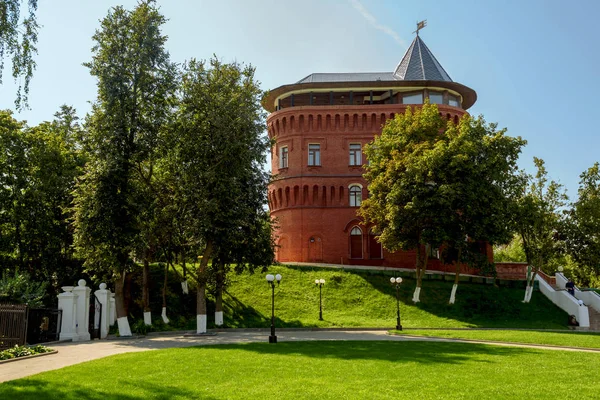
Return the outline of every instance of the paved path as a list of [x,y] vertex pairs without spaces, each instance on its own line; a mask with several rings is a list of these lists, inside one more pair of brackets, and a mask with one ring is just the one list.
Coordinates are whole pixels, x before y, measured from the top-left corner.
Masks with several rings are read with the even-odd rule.
[[[229,332],[220,332],[213,336],[184,336],[180,334],[174,335],[149,336],[144,338],[109,340],[98,340],[87,342],[67,342],[51,345],[58,353],[41,357],[0,364],[0,382],[16,379],[116,354],[171,348],[232,343],[267,342],[269,332],[253,332],[234,330]],[[278,341],[349,340],[432,341],[465,342],[474,342],[464,340],[418,337],[388,335],[386,331],[315,331],[303,330],[301,331],[286,331],[278,332]],[[505,346],[550,349],[550,350],[600,352],[600,350],[557,347],[477,341],[477,343],[484,343]]]

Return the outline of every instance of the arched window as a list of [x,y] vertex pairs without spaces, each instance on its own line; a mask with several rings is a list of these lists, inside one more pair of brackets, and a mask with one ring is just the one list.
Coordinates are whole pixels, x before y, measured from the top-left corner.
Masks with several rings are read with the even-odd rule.
[[349,205],[352,207],[358,207],[361,205],[362,197],[362,187],[358,185],[351,185],[349,188]]
[[362,231],[357,225],[350,231],[350,258],[355,259],[363,259],[362,238]]

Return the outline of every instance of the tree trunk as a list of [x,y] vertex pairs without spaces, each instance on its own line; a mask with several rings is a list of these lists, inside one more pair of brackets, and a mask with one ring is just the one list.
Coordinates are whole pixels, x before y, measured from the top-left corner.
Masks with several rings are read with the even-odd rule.
[[166,298],[168,279],[168,263],[165,264],[164,277],[164,281],[162,293],[163,301],[162,307],[162,311],[161,315],[164,323],[167,324],[170,322],[167,316],[167,309]]
[[116,276],[115,287],[115,304],[119,334],[121,336],[132,336],[130,327],[127,316],[127,312],[125,307],[124,288],[124,281],[127,274],[123,272]]
[[186,255],[185,250],[184,249],[183,251],[182,258],[183,279],[182,283],[181,284],[183,293],[188,295],[189,291],[187,277]]
[[457,259],[455,262],[455,277],[454,282],[451,293],[449,304],[454,304],[455,302],[456,292],[458,287],[460,274],[461,265],[460,264],[461,255],[461,251],[459,248],[458,252]]
[[206,245],[198,270],[197,299],[197,333],[202,334],[207,332],[207,320],[206,293],[207,269],[208,261],[212,253],[213,243],[210,239]]
[[144,322],[147,326],[152,324],[151,319],[151,313],[149,297],[149,293],[150,289],[149,286],[150,274],[150,270],[147,250],[144,255],[143,266],[143,292],[142,296],[143,300]]
[[217,284],[216,290],[215,309],[215,326],[223,326],[223,304],[222,299],[224,283],[224,266],[221,262],[218,267],[216,284]]
[[414,292],[412,302],[416,303],[420,302],[420,295],[422,284],[422,278],[424,274],[427,267],[428,254],[426,250],[424,256],[420,244],[417,248],[417,262],[416,267],[417,281],[417,285]]
[[525,297],[523,301],[525,303],[529,303],[531,300],[535,278],[537,275],[539,268],[534,267],[533,270],[530,280],[528,280],[526,289],[525,293]]

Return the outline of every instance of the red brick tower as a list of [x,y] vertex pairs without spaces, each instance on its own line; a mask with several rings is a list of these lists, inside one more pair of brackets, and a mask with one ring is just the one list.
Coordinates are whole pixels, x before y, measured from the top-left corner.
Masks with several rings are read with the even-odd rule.
[[[368,196],[367,185],[363,178],[365,158],[362,152],[363,147],[381,133],[382,125],[389,119],[411,107],[418,106],[427,98],[438,106],[441,115],[457,120],[476,100],[476,92],[461,84],[453,82],[419,36],[417,35],[394,72],[374,73],[314,73],[296,83],[281,86],[273,90],[264,98],[263,105],[270,113],[267,120],[269,136],[277,140],[272,152],[272,171],[276,178],[270,186],[268,195],[271,214],[279,220],[277,261],[317,262],[343,264],[380,265],[409,268],[414,268],[414,252],[389,253],[381,248],[370,228],[356,214],[361,201]],[[434,259],[430,267],[437,267]]]

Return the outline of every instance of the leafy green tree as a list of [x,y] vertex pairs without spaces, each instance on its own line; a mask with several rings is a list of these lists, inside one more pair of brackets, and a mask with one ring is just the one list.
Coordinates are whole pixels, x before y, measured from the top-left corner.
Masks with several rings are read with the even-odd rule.
[[571,204],[571,208],[567,212],[567,217],[565,225],[565,240],[567,252],[579,267],[571,272],[580,284],[589,285],[598,284],[600,271],[600,165],[597,161],[595,164],[580,175],[578,195],[578,200]]
[[[240,274],[244,271],[253,272],[258,269],[263,269],[273,264],[275,244],[273,234],[273,220],[268,212],[263,207],[265,202],[264,195],[266,191],[265,185],[266,181],[261,182],[245,182],[249,185],[247,189],[248,193],[254,192],[256,201],[254,205],[248,204],[248,219],[242,221],[239,227],[230,230],[216,241],[212,265],[209,274],[215,289],[215,320],[217,325],[223,325],[223,294],[228,282],[228,274],[233,271]],[[245,201],[251,202],[251,195],[239,201]]]
[[165,49],[166,37],[160,31],[166,19],[159,13],[154,0],[140,1],[132,12],[119,6],[110,10],[93,37],[94,43],[92,61],[85,64],[98,82],[98,95],[86,124],[89,133],[86,146],[90,153],[90,161],[86,167],[86,173],[78,185],[75,206],[76,246],[88,269],[96,275],[110,275],[115,280],[116,310],[121,335],[131,335],[124,299],[123,286],[127,271],[134,266],[131,256],[135,249],[141,228],[139,224],[140,206],[136,201],[139,179],[157,143],[160,129],[167,123],[173,104],[173,95],[176,84],[176,69]]
[[28,145],[24,135],[25,124],[14,119],[9,111],[0,111],[0,233],[0,250],[4,259],[4,263],[13,258],[22,266],[27,254],[24,243],[22,221],[27,213],[24,205],[26,198],[25,194],[28,186],[28,161],[26,156]]
[[385,248],[392,251],[417,249],[417,285],[412,301],[419,302],[422,275],[426,269],[429,249],[442,247],[443,262],[455,264],[457,273],[449,303],[454,303],[461,264],[468,264],[484,270],[491,264],[482,252],[480,244],[508,241],[510,237],[509,214],[510,196],[516,189],[516,161],[521,148],[525,143],[522,139],[506,136],[504,130],[497,131],[495,125],[489,125],[481,118],[463,117],[458,125],[442,119],[435,105],[424,104],[422,108],[399,115],[385,126],[381,135],[366,151],[369,163],[365,177],[369,183],[370,196],[363,204],[360,212],[367,222],[373,222],[381,232],[380,240]]
[[414,302],[419,302],[423,276],[427,267],[430,247],[439,248],[446,239],[441,220],[446,217],[438,212],[448,206],[442,186],[437,184],[435,172],[429,164],[429,156],[434,149],[440,134],[446,126],[445,120],[439,114],[436,106],[425,104],[422,108],[410,109],[404,114],[397,115],[395,119],[388,121],[384,127],[381,136],[377,137],[371,145],[366,146],[365,152],[369,161],[365,177],[369,184],[369,198],[362,202],[359,214],[364,218],[366,223],[374,223],[380,233],[379,240],[388,251],[416,249],[416,271],[417,283],[413,298]]
[[519,235],[514,235],[511,241],[507,244],[498,244],[494,246],[494,260],[497,262],[526,262],[526,258],[522,240]]
[[445,255],[444,262],[453,262],[456,270],[454,283],[449,303],[453,305],[458,284],[461,264],[469,265],[485,272],[493,272],[494,268],[486,254],[487,243],[491,244],[508,242],[511,235],[511,228],[509,223],[511,212],[510,206],[518,188],[517,161],[521,148],[526,143],[520,138],[515,138],[505,135],[505,129],[497,130],[495,124],[487,125],[482,117],[475,119],[469,116],[464,116],[458,125],[449,122],[445,131],[439,135],[434,149],[424,155],[436,182],[437,189],[446,200],[439,211],[440,217],[438,221],[446,237],[444,241]]
[[537,169],[535,176],[524,174],[523,186],[520,194],[516,199],[515,208],[513,212],[515,227],[522,240],[527,262],[534,269],[528,281],[524,302],[530,302],[535,277],[539,271],[551,272],[549,269],[552,264],[562,253],[562,244],[559,238],[562,224],[561,211],[568,199],[561,184],[554,181],[549,181],[543,159],[534,158],[534,163]]
[[[0,188],[0,251],[7,265],[12,263],[31,273],[34,279],[42,281],[51,281],[56,288],[72,278],[74,272],[79,264],[72,254],[72,230],[70,224],[70,207],[75,180],[80,175],[84,159],[73,143],[66,139],[68,133],[59,118],[52,122],[45,122],[33,128],[29,128],[13,119],[9,113],[3,111],[0,115]],[[79,129],[73,126],[72,131]]]
[[36,20],[37,0],[28,0],[28,15],[21,19],[21,6],[24,0],[0,0],[0,86],[2,82],[5,57],[9,58],[12,64],[12,75],[15,81],[20,77],[24,77],[24,84],[19,83],[15,104],[18,109],[27,105],[27,98],[29,91],[29,84],[36,66],[33,56],[37,53],[36,43],[38,38],[37,33],[39,27]]
[[6,269],[2,274],[0,281],[0,303],[25,304],[32,308],[38,308],[43,306],[43,301],[46,296],[46,292],[47,282],[35,282],[26,272],[20,272],[17,268],[12,275]]
[[215,254],[219,255],[220,243],[233,243],[228,238],[237,235],[232,232],[244,229],[248,222],[256,221],[257,204],[265,202],[268,175],[261,171],[270,143],[265,134],[265,115],[260,103],[262,92],[254,76],[254,68],[234,63],[226,64],[213,57],[208,64],[191,59],[185,66],[182,78],[181,98],[172,149],[170,154],[171,168],[179,182],[175,199],[180,208],[186,212],[186,236],[202,255],[197,272],[197,333],[206,332],[206,287],[210,277],[208,266]]

